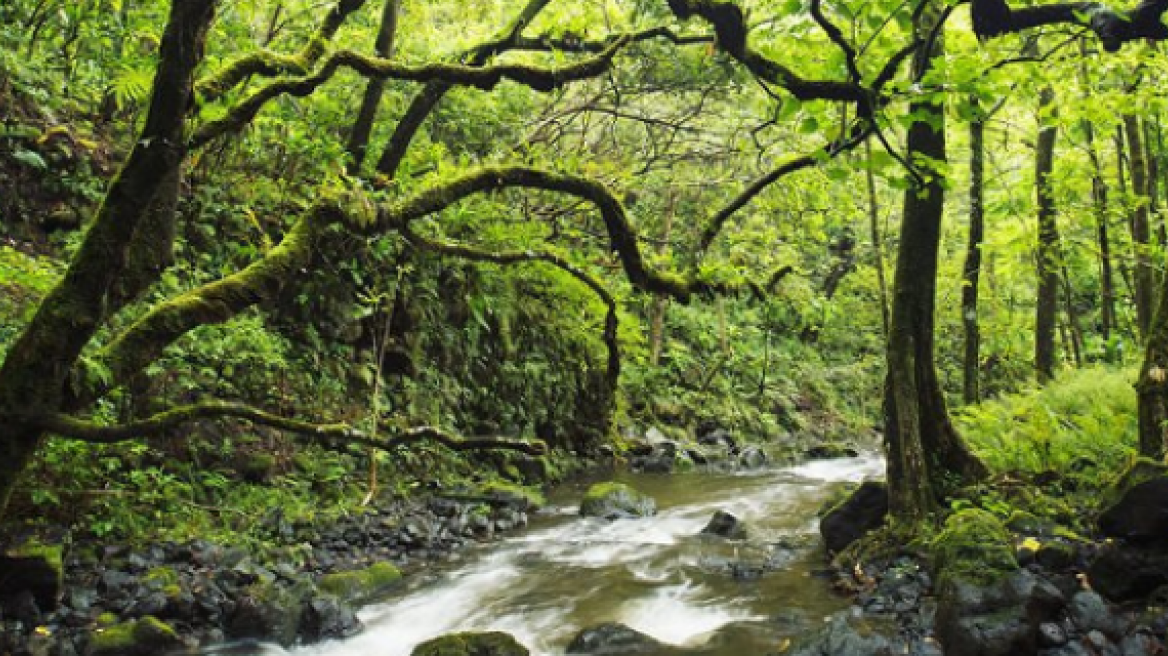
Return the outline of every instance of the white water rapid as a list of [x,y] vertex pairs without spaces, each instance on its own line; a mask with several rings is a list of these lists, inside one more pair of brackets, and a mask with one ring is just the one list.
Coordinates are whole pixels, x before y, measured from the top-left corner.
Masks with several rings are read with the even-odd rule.
[[[658,499],[659,513],[650,518],[610,522],[577,516],[575,509],[581,490],[561,490],[548,516],[535,520],[528,531],[467,553],[459,562],[438,569],[427,580],[359,613],[367,629],[355,638],[296,649],[295,656],[408,656],[416,644],[448,632],[495,630],[509,632],[537,655],[562,654],[571,638],[583,628],[605,622],[620,622],[666,643],[702,648],[701,654],[743,654],[803,631],[843,605],[811,571],[822,566],[822,554],[815,538],[816,510],[838,484],[882,475],[884,463],[873,455],[737,474],[686,473],[669,476],[631,475],[619,477]],[[698,534],[716,510],[725,510],[746,521],[753,531],[750,543],[730,543]]]

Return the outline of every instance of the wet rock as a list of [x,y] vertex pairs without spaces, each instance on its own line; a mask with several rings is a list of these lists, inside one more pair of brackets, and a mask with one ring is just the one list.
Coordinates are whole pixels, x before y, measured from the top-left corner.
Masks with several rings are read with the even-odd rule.
[[825,546],[829,553],[837,553],[868,532],[881,526],[888,511],[888,502],[887,487],[884,482],[866,481],[852,493],[850,497],[826,513],[820,523],[820,532],[823,537]]
[[468,632],[442,636],[420,644],[413,649],[410,656],[527,656],[530,652],[511,635],[501,632],[488,632],[476,633]]
[[650,473],[668,474],[673,472],[676,462],[674,457],[660,454],[653,452],[648,455],[636,456],[630,460],[630,468],[635,471]]
[[808,448],[803,454],[806,459],[835,459],[856,457],[860,454],[856,449],[848,445],[832,442],[827,442]]
[[270,584],[256,583],[245,590],[240,598],[236,600],[234,611],[228,619],[225,631],[227,637],[237,639],[252,638],[270,640],[287,647],[295,643],[300,631],[304,608],[313,591],[311,585],[303,584],[290,587],[283,587]]
[[566,654],[606,655],[615,654],[659,654],[667,647],[650,636],[637,631],[625,625],[617,623],[605,623],[579,631],[567,648]]
[[836,616],[822,629],[794,648],[790,656],[892,656],[896,652],[891,641],[883,635],[855,625],[842,616]]
[[40,609],[46,611],[56,608],[62,592],[62,568],[59,549],[52,555],[6,556],[0,555],[0,604],[7,598],[15,597],[23,593],[29,593]]
[[1101,513],[1098,522],[1100,530],[1104,535],[1123,539],[1134,542],[1168,541],[1168,477],[1157,477],[1134,485],[1126,490],[1117,502]]
[[706,432],[700,432],[697,438],[697,443],[703,446],[722,447],[731,452],[737,448],[737,442],[730,432],[722,428],[715,428]]
[[1113,639],[1118,639],[1124,634],[1128,623],[1110,607],[1097,592],[1084,589],[1073,596],[1068,606],[1068,613],[1069,617],[1076,627],[1083,633],[1098,631]]
[[766,455],[761,448],[752,445],[743,448],[738,456],[738,464],[745,469],[755,469],[763,467],[767,461]]
[[341,639],[353,636],[362,630],[363,626],[351,608],[333,596],[319,596],[314,598],[306,605],[299,634],[306,642],[315,642],[328,639]]
[[1041,624],[1056,621],[1065,603],[1065,599],[1057,588],[1026,570],[1020,570],[989,583],[974,582],[967,578],[949,577],[942,579],[938,592],[938,607],[935,630],[947,656],[1012,656],[1037,652]]
[[1118,602],[1129,601],[1142,598],[1168,582],[1168,555],[1161,550],[1123,546],[1118,544],[1110,544],[1102,547],[1088,568],[1088,576],[1094,589],[1110,600]]
[[701,531],[702,534],[719,536],[727,539],[738,540],[746,539],[748,535],[748,530],[745,524],[738,518],[732,514],[721,510],[717,510],[709,522]]
[[656,513],[656,505],[654,500],[626,484],[614,482],[593,484],[585,494],[580,507],[580,515],[613,519],[650,516]]

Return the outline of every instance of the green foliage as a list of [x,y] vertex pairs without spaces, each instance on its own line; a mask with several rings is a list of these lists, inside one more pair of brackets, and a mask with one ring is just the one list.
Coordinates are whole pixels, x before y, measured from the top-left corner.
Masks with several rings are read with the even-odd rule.
[[1103,367],[1091,368],[1065,373],[1045,387],[1031,389],[963,409],[956,417],[958,428],[980,457],[996,471],[1019,471],[1035,473],[1050,470],[1069,472],[1072,464],[1085,458],[1101,471],[1118,471],[1136,447],[1136,399],[1132,383],[1134,371]]
[[944,528],[933,540],[930,551],[935,571],[939,579],[939,585],[944,586],[946,581],[955,582],[971,582],[978,585],[987,585],[1018,569],[1010,537],[1000,520],[986,511],[975,509],[966,509],[954,513],[946,520]]

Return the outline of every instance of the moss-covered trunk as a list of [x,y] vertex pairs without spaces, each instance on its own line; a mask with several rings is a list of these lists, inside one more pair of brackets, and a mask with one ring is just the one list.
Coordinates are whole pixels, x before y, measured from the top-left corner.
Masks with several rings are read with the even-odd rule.
[[[951,424],[934,364],[934,312],[938,258],[944,202],[943,179],[927,164],[946,160],[943,107],[931,99],[920,99],[911,104],[909,113],[919,118],[908,131],[908,151],[918,168],[920,178],[906,192],[894,283],[892,315],[887,354],[887,375],[884,406],[890,510],[895,518],[910,521],[920,520],[935,504],[937,488],[952,477],[964,478],[980,476],[985,468],[968,450]],[[941,55],[942,38],[928,39],[937,12],[926,11],[918,28],[927,37],[923,40],[934,48],[921,47],[914,60],[914,78],[919,80],[929,71],[933,57]]]
[[[57,412],[70,409],[66,385],[84,347],[131,288],[123,287],[126,272],[142,273],[151,270],[152,254],[169,252],[170,243],[143,243],[146,236],[166,238],[167,230],[156,230],[149,220],[174,204],[163,195],[177,193],[176,178],[185,155],[183,121],[190,103],[194,70],[201,59],[204,35],[213,15],[214,0],[176,0],[172,4],[163,40],[147,120],[123,168],[110,187],[84,239],[61,281],[50,291],[0,367],[0,419],[7,428],[0,436],[0,516],[4,513],[21,474],[34,455],[43,437],[40,431],[22,424],[19,415]],[[131,287],[144,288],[143,281],[134,280]]]

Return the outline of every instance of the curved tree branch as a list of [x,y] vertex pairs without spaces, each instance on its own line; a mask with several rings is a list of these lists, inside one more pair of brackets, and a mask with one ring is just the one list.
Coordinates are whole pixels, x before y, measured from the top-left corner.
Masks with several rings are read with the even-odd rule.
[[826,100],[849,101],[863,104],[869,102],[869,93],[857,80],[849,82],[830,80],[808,80],[798,75],[792,70],[761,54],[747,44],[747,27],[742,9],[730,2],[718,2],[710,0],[668,0],[669,7],[678,18],[685,20],[697,16],[709,22],[714,28],[719,46],[742,64],[755,75],[768,82],[781,86],[799,100]]
[[405,66],[386,59],[370,57],[348,50],[336,52],[327,59],[318,71],[309,76],[276,80],[255,92],[230,110],[226,116],[202,125],[190,138],[190,147],[196,148],[224,135],[238,131],[247,125],[268,102],[282,95],[307,96],[330,79],[343,67],[370,78],[389,78],[422,82],[441,81],[447,84],[471,86],[481,89],[492,89],[505,79],[526,85],[538,91],[551,91],[573,81],[595,77],[608,69],[614,56],[628,41],[626,37],[616,40],[597,56],[561,67],[549,68],[510,64],[487,67],[475,67],[456,64],[435,63],[419,66]]
[[248,78],[255,75],[271,77],[289,74],[306,75],[326,51],[326,44],[331,41],[350,14],[363,6],[366,0],[339,0],[336,6],[332,8],[317,31],[299,53],[288,55],[262,49],[234,61],[215,74],[206,77],[196,82],[195,91],[200,102],[213,102]]
[[240,402],[206,401],[171,409],[143,419],[121,424],[107,425],[83,420],[67,414],[52,414],[17,417],[23,425],[34,426],[66,438],[92,443],[110,444],[154,436],[195,421],[211,419],[239,419],[274,428],[329,444],[353,444],[387,450],[426,441],[435,441],[450,449],[458,451],[493,449],[513,450],[536,456],[547,454],[547,447],[541,442],[528,442],[496,437],[463,438],[431,426],[416,427],[403,430],[389,422],[381,421],[378,426],[379,433],[389,436],[387,440],[372,436],[345,423],[316,423],[280,416]]

